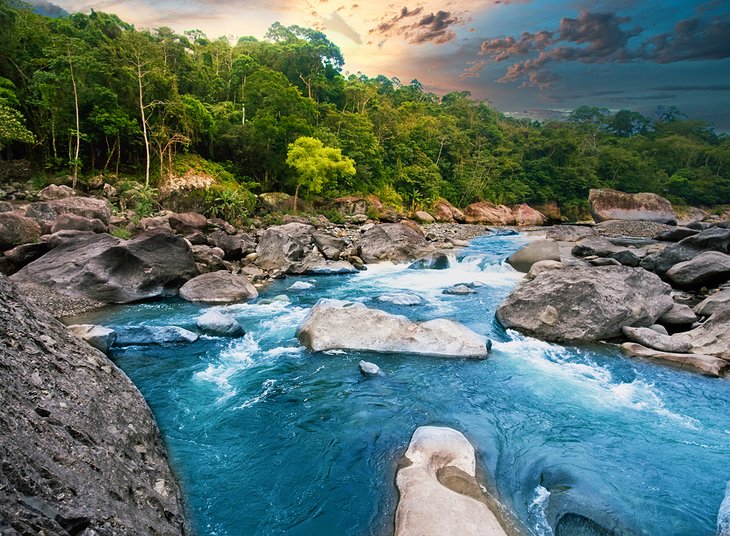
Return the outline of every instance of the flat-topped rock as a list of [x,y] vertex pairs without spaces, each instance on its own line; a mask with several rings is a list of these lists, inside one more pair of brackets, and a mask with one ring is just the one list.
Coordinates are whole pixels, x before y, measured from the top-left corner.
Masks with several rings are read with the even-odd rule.
[[591,189],[589,193],[589,208],[594,220],[598,223],[608,220],[648,221],[669,224],[676,224],[677,218],[672,206],[668,200],[656,194],[650,193],[644,193],[630,194],[610,189]]
[[476,458],[474,448],[461,433],[450,428],[429,426],[422,426],[415,430],[396,476],[396,484],[399,494],[395,520],[395,536],[506,536],[506,532],[488,506],[476,476]]
[[93,347],[106,354],[113,345],[116,340],[117,336],[116,332],[112,329],[102,326],[90,324],[76,324],[68,326],[69,331],[78,337],[84,340]]
[[538,240],[531,242],[514,253],[507,258],[507,262],[518,271],[524,273],[528,273],[534,264],[541,261],[555,261],[559,262],[561,258],[559,245],[556,241],[549,239],[544,240]]
[[720,358],[701,354],[687,353],[674,353],[648,348],[640,344],[632,342],[621,344],[622,351],[629,356],[641,357],[669,362],[678,367],[709,375],[709,376],[718,377],[725,375],[730,367],[730,362]]
[[236,275],[224,270],[203,274],[191,279],[181,287],[179,293],[181,298],[189,301],[210,304],[223,304],[245,302],[258,296],[258,291],[248,280],[245,276]]

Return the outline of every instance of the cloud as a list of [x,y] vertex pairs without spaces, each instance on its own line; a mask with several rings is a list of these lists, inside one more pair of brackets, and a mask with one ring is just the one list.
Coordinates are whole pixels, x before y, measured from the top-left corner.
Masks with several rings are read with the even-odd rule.
[[718,84],[716,85],[669,85],[650,88],[653,91],[679,91],[683,92],[687,91],[710,92],[730,92],[730,84],[724,85]]
[[423,7],[419,7],[414,10],[410,10],[406,7],[403,7],[399,13],[388,20],[382,22],[375,28],[371,29],[369,33],[376,33],[386,35],[402,20],[406,18],[418,15],[423,11]]
[[349,38],[357,44],[362,44],[362,40],[359,33],[354,30],[336,11],[328,18],[322,17],[321,21],[325,28],[339,33]]
[[565,62],[596,63],[621,63],[633,61],[648,61],[661,64],[680,61],[715,60],[730,57],[730,16],[715,17],[708,20],[697,17],[677,22],[672,32],[663,33],[645,39],[639,47],[630,47],[630,40],[644,32],[641,27],[626,27],[631,21],[630,17],[621,17],[613,13],[584,11],[576,18],[563,17],[557,29],[522,33],[518,39],[512,36],[483,40],[478,54],[489,57],[496,62],[502,62],[517,56],[529,56],[509,66],[499,82],[523,81],[520,87],[537,87],[547,90],[558,78],[547,70],[549,64]]
[[466,62],[469,66],[465,68],[463,72],[459,76],[460,79],[474,78],[478,78],[482,69],[486,64],[486,61],[482,59],[470,61]]
[[[460,17],[448,11],[439,10],[424,15],[424,8],[420,6],[415,9],[404,7],[396,15],[386,19],[368,32],[372,34],[379,34],[386,37],[400,36],[412,44],[419,44],[430,42],[437,44],[445,43],[454,39],[456,35],[451,28],[454,25],[462,22]],[[411,18],[422,15],[416,22],[411,22]]]

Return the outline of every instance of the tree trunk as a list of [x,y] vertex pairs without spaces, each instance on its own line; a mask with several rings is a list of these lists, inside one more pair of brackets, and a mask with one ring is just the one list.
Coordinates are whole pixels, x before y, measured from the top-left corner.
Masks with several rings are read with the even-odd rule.
[[150,180],[150,144],[148,135],[147,126],[143,96],[142,71],[141,72],[142,61],[139,53],[137,53],[137,62],[136,64],[137,70],[139,97],[139,104],[143,130],[143,136],[145,144],[145,155],[146,159],[145,166],[145,186],[148,187]]
[[70,49],[68,55],[72,85],[73,89],[75,109],[76,131],[76,138],[74,158],[72,187],[75,188],[77,183],[78,177],[80,142],[80,127],[79,106],[77,88],[73,67],[72,59]]
[[298,196],[301,183],[297,183],[296,190],[295,188],[295,193],[293,205],[293,212],[296,213],[297,211]]

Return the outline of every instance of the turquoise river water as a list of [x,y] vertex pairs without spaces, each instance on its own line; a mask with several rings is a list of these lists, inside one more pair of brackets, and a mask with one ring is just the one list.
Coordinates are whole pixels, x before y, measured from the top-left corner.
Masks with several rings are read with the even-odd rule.
[[[416,427],[427,424],[446,425],[462,431],[475,446],[485,487],[500,500],[511,530],[520,535],[714,535],[716,518],[730,469],[730,379],[714,379],[623,356],[614,346],[564,347],[505,332],[494,320],[495,309],[521,277],[503,259],[527,241],[524,236],[498,233],[475,239],[470,247],[458,252],[447,270],[412,270],[403,265],[380,264],[354,275],[288,278],[277,282],[253,302],[221,308],[242,323],[248,335],[238,339],[206,337],[186,346],[117,348],[112,357],[140,389],[156,415],[184,489],[194,531],[198,536],[301,535],[390,535],[398,496],[394,484],[396,465]],[[317,300],[324,297],[359,301],[418,321],[446,316],[492,338],[495,347],[486,361],[335,351],[315,355],[301,348],[295,337],[296,327]],[[90,319],[106,325],[176,325],[195,330],[195,319],[206,307],[175,300],[120,307]],[[375,300],[378,296],[404,291],[423,297],[421,306],[398,306]],[[461,282],[480,282],[476,295],[443,296],[442,289]],[[371,379],[360,376],[357,363],[362,358],[378,363],[385,375]],[[289,290],[299,280],[310,288]],[[284,293],[290,301],[269,301]]]

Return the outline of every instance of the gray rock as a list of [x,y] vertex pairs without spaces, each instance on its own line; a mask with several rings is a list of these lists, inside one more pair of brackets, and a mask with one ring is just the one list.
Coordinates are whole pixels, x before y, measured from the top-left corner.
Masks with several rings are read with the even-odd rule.
[[581,239],[596,235],[592,227],[576,225],[558,225],[552,227],[547,230],[546,234],[546,238],[558,241],[572,242],[576,242]]
[[0,379],[3,409],[0,421],[0,458],[4,462],[0,477],[0,531],[4,534],[43,534],[47,536],[92,535],[152,535],[169,536],[187,534],[181,491],[169,466],[163,442],[154,419],[143,398],[125,374],[101,353],[71,334],[67,328],[42,310],[26,301],[8,279],[0,276]]
[[301,273],[308,275],[341,275],[350,274],[358,272],[357,268],[347,261],[324,261],[319,263],[307,265],[305,269]]
[[80,238],[84,238],[96,235],[96,233],[89,231],[63,230],[44,237],[45,241],[51,249],[55,248],[69,242],[75,241]]
[[38,242],[36,243],[22,244],[10,250],[6,251],[4,255],[12,262],[17,270],[29,263],[41,257],[51,249],[47,242]]
[[361,360],[358,365],[360,371],[362,375],[367,377],[370,376],[376,376],[382,374],[382,371],[379,366],[373,363]]
[[206,272],[225,270],[226,266],[223,260],[225,254],[222,249],[205,245],[193,245],[191,248],[191,252],[198,266],[202,265],[205,269],[199,271]]
[[188,301],[209,304],[223,304],[245,302],[258,296],[258,291],[244,276],[236,275],[226,271],[218,271],[204,274],[191,279],[180,288],[180,297]]
[[443,294],[450,295],[462,295],[475,294],[478,292],[468,286],[463,284],[459,284],[446,289],[443,292]]
[[525,276],[527,280],[531,280],[538,276],[541,273],[549,271],[558,270],[562,269],[564,265],[562,262],[549,260],[539,261],[532,265],[526,276]]
[[69,230],[86,231],[96,233],[103,233],[107,231],[107,227],[100,219],[91,219],[71,213],[63,213],[56,218],[51,225],[50,233],[55,233],[59,231]]
[[389,314],[383,311],[367,308],[364,304],[321,299],[313,308],[297,329],[297,336],[300,342],[309,349],[316,352],[334,349],[343,349],[429,355],[448,357],[464,357],[485,358],[488,353],[486,338],[453,321],[441,319],[420,323],[415,323],[402,316]]
[[730,361],[730,308],[718,308],[708,319],[697,327],[682,334],[690,338],[692,345],[692,353],[711,355],[725,359]]
[[429,426],[423,426],[416,429],[397,472],[396,481],[399,497],[395,520],[395,536],[506,536],[506,533],[490,508],[476,477],[476,458],[474,449],[463,434],[450,428]]
[[72,188],[68,186],[51,184],[42,189],[38,193],[38,198],[43,201],[46,201],[76,196],[77,192]]
[[298,281],[294,283],[289,287],[289,290],[296,290],[294,291],[303,290],[308,290],[314,288],[315,285],[313,283],[304,281]]
[[730,288],[724,289],[709,296],[694,308],[694,312],[698,315],[704,317],[710,316],[717,311],[723,309],[730,309]]
[[621,345],[623,352],[630,356],[641,357],[670,362],[682,369],[688,369],[715,377],[723,376],[727,372],[730,367],[730,362],[713,356],[690,353],[673,353],[661,351],[645,347],[637,343],[628,342]]
[[186,329],[175,326],[121,326],[113,328],[117,335],[114,346],[151,345],[178,344],[195,342],[199,338],[197,334]]
[[97,325],[89,324],[77,324],[68,326],[69,331],[78,337],[84,340],[93,347],[106,354],[110,351],[109,350],[116,340],[117,336],[116,332],[112,329]]
[[677,242],[687,237],[696,235],[699,231],[695,229],[691,229],[686,227],[677,227],[661,232],[654,237],[656,240],[672,242]]
[[730,536],[730,480],[726,485],[724,498],[719,508],[717,522],[717,536]]
[[438,252],[418,260],[412,263],[409,267],[409,269],[418,269],[441,270],[448,269],[450,266],[450,260],[448,255],[442,252]]
[[13,212],[14,208],[12,204],[6,201],[0,201],[0,213],[7,212]]
[[671,336],[661,334],[647,327],[641,327],[637,328],[628,326],[622,328],[623,333],[629,340],[654,349],[666,352],[677,353],[687,353],[692,349],[692,345],[688,338],[681,335],[675,335]]
[[698,320],[697,316],[688,305],[675,303],[674,307],[658,319],[659,324],[673,326],[684,326],[692,324]]
[[662,335],[669,335],[668,331],[667,330],[663,325],[659,324],[654,324],[648,327],[650,329]]
[[390,303],[394,305],[405,306],[415,306],[423,304],[424,300],[419,296],[415,294],[405,293],[394,293],[392,294],[384,294],[375,298],[378,302]]
[[607,258],[597,257],[592,256],[585,259],[590,265],[598,267],[613,266],[619,266],[622,264],[618,260],[611,258],[605,257]]
[[654,269],[661,275],[664,274],[676,264],[690,260],[707,251],[715,251],[726,254],[730,253],[730,229],[714,228],[710,228],[695,235],[686,238],[677,243],[673,244],[666,248],[656,257]]
[[666,272],[666,277],[676,286],[682,288],[696,288],[718,284],[728,280],[730,277],[730,255],[723,253],[713,251],[709,251],[700,254],[690,260],[678,263]]
[[208,235],[208,243],[212,246],[220,248],[224,253],[224,259],[229,261],[234,260],[239,260],[248,254],[255,252],[256,248],[256,241],[250,234],[240,233],[235,235],[231,235],[222,230],[218,230]]
[[423,235],[407,225],[394,223],[396,224],[380,224],[366,231],[358,241],[358,256],[366,263],[375,263],[384,261],[401,262],[410,261],[425,256],[434,251],[433,247],[428,243]]
[[207,227],[207,218],[199,213],[191,212],[184,213],[172,214],[168,216],[168,222],[171,228],[177,233],[183,235],[190,235],[199,232],[205,231]]
[[245,330],[237,320],[218,311],[213,309],[207,311],[202,315],[196,319],[196,324],[200,330],[207,334],[214,335],[236,337],[241,336],[245,334]]
[[4,250],[9,249],[17,245],[33,242],[39,240],[41,233],[41,228],[34,220],[20,215],[13,212],[0,212],[0,250]]
[[337,260],[340,258],[340,254],[347,248],[347,243],[344,239],[337,238],[322,232],[312,232],[312,238],[315,245],[324,257],[328,260]]
[[256,249],[257,257],[255,262],[260,267],[266,270],[280,270],[286,272],[295,264],[303,260],[307,252],[307,247],[311,245],[314,226],[298,223],[289,223],[284,225],[270,227],[263,232]]
[[547,272],[532,280],[519,285],[497,310],[496,317],[504,327],[514,329],[541,339],[555,341],[596,341],[620,336],[622,326],[649,326],[675,305],[670,295],[671,287],[654,275],[642,269],[620,266],[595,268],[577,265],[565,267],[561,270]]
[[619,263],[628,266],[638,266],[640,262],[639,255],[625,247],[619,246],[604,238],[600,237],[590,237],[578,241],[572,250],[572,254],[579,257],[597,256],[603,258],[610,258],[615,260]]
[[609,189],[590,189],[589,194],[589,208],[594,221],[598,223],[609,220],[648,221],[669,224],[676,224],[677,219],[671,203],[666,199],[653,193],[643,193],[631,194]]
[[507,262],[520,272],[527,273],[535,263],[542,261],[561,261],[560,249],[557,242],[553,240],[538,240],[528,244],[507,258]]
[[34,203],[32,203],[26,210],[26,216],[37,221],[44,232],[49,232],[54,222],[59,215],[69,213],[89,219],[99,219],[104,225],[108,225],[111,215],[111,209],[107,200],[90,197],[83,197],[75,196]]
[[104,234],[95,234],[63,243],[28,265],[12,276],[13,280],[22,283],[34,283],[43,285],[68,296],[86,298],[106,303],[126,303],[154,297],[175,296],[183,283],[198,273],[188,245],[180,236],[161,234],[145,235],[126,241]]

